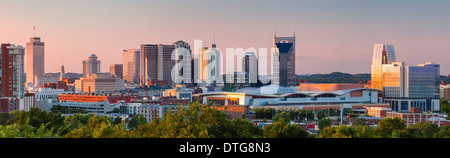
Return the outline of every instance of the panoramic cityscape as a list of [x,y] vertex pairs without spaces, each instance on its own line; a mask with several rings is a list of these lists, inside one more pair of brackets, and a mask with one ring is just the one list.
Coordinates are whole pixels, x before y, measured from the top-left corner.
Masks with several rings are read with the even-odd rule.
[[[212,2],[202,1],[187,2],[145,1],[129,1],[62,2],[0,1],[0,43],[0,138],[7,138],[446,138],[450,137],[450,64],[446,59],[450,57],[448,41],[450,41],[450,21],[441,19],[450,14],[448,1],[407,1],[403,3],[384,1],[378,3],[355,1],[280,1],[287,4],[263,0],[253,6],[247,1]],[[237,144],[223,143],[222,152],[271,152],[271,143],[245,143]],[[175,149],[179,152],[205,152],[208,156],[217,149],[207,145],[191,147],[190,141]],[[390,6],[384,10],[368,13],[364,10],[374,11],[371,7]],[[148,10],[139,10],[147,6]],[[13,8],[22,7],[20,11]]]

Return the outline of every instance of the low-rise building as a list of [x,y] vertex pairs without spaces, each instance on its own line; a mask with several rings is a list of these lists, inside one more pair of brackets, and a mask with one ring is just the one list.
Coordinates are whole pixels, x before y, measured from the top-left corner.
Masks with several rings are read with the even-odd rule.
[[394,111],[390,108],[380,107],[366,107],[366,115],[373,117],[386,117],[386,113],[389,112]]
[[78,93],[95,93],[110,92],[114,92],[118,90],[125,90],[125,82],[121,79],[117,77],[109,76],[100,76],[96,74],[94,74],[86,77],[82,77],[78,80],[75,80],[74,84],[75,86],[75,91]]
[[396,111],[388,112],[386,113],[386,117],[389,118],[394,118],[396,117],[402,119],[405,123],[406,127],[408,127],[417,123],[422,122],[429,122],[438,125],[439,127],[441,126],[440,115],[437,113],[421,113],[420,110],[421,109],[415,108],[410,112],[394,112]]
[[117,103],[121,101],[123,101],[126,103],[130,103],[131,101],[131,96],[127,95],[122,95],[104,94],[58,94],[60,101],[80,102],[99,102],[108,101],[108,103]]

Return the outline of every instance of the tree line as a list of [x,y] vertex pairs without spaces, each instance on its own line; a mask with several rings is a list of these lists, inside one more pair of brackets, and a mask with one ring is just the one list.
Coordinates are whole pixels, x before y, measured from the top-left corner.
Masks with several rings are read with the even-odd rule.
[[[202,105],[198,102],[194,102],[187,107],[179,107],[176,112],[167,111],[162,119],[158,117],[149,122],[141,115],[133,118],[126,124],[119,118],[112,119],[106,116],[96,116],[92,114],[75,114],[68,116],[61,116],[61,112],[49,112],[43,111],[37,108],[32,108],[28,111],[16,111],[9,113],[0,113],[0,137],[3,138],[283,138],[287,137],[292,138],[306,138],[311,136],[298,126],[289,124],[289,121],[282,119],[275,121],[270,125],[266,125],[264,129],[254,125],[253,123],[245,118],[235,119],[229,119],[224,112],[215,109],[208,106]],[[275,116],[280,117],[286,113],[280,113]]]
[[434,124],[422,122],[405,128],[405,123],[400,118],[388,118],[381,120],[376,128],[367,126],[365,119],[358,119],[353,122],[353,126],[331,126],[331,121],[325,117],[319,120],[319,135],[312,135],[295,124],[289,123],[293,119],[292,115],[298,115],[302,111],[277,112],[271,117],[272,123],[261,128],[245,118],[233,119],[229,119],[224,112],[218,110],[205,105],[195,102],[186,107],[180,107],[174,112],[169,111],[164,114],[164,120],[158,117],[149,122],[141,115],[135,117],[125,124],[119,117],[113,118],[105,116],[96,116],[92,114],[75,114],[68,116],[62,116],[60,112],[49,112],[43,111],[37,108],[32,108],[28,111],[16,111],[9,113],[0,113],[0,138],[446,138],[450,137],[450,126],[440,127]]
[[406,127],[405,123],[402,119],[398,118],[386,118],[379,122],[376,128],[369,127],[363,123],[364,121],[357,123],[352,126],[345,126],[343,125],[339,126],[331,127],[326,119],[319,120],[320,132],[318,138],[450,138],[450,126],[446,126],[440,127],[438,125],[427,122],[420,122],[410,126]]

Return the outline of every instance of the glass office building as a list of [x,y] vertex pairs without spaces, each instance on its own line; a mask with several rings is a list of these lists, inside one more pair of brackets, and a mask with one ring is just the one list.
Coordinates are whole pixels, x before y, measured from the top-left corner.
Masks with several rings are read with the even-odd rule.
[[383,84],[382,78],[383,80],[382,73],[382,65],[385,64],[391,64],[391,63],[396,61],[394,46],[389,44],[375,44],[373,53],[371,69],[371,87],[375,89],[383,90]]
[[382,76],[383,92],[384,102],[391,104],[391,108],[395,111],[408,111],[412,107],[418,108],[424,111],[439,111],[439,86],[440,65],[432,63],[420,64],[417,66],[407,66],[402,62],[394,62],[391,64],[386,64],[382,66]]

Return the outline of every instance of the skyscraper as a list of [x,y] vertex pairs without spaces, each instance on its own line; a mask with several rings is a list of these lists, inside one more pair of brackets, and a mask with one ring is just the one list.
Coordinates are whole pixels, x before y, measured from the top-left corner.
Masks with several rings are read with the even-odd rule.
[[192,63],[193,58],[192,57],[192,52],[190,49],[190,45],[187,43],[181,40],[180,40],[172,44],[176,47],[174,53],[175,57],[178,57],[172,70],[175,70],[177,74],[172,74],[172,80],[177,82],[178,83],[185,83],[185,84],[194,82],[193,81],[192,74],[193,74]]
[[279,75],[276,82],[275,83],[285,87],[294,86],[296,86],[295,71],[295,31],[293,32],[293,36],[291,37],[277,37],[276,35],[276,31],[274,31],[273,40],[273,48],[278,48],[278,59],[274,59],[279,61],[279,67],[273,67],[273,73],[275,73]]
[[[176,53],[175,55],[180,52],[175,51],[175,48],[186,48],[190,53],[190,48],[189,44],[183,41],[179,40],[179,41],[172,43],[172,45],[156,44],[142,44],[140,51],[140,63],[139,61],[140,67],[140,75],[143,79],[144,84],[147,85],[151,79],[152,80],[166,81],[169,83],[173,83],[172,74],[172,70],[178,61],[172,60],[172,53]],[[193,67],[189,64],[185,62],[186,69],[190,70]],[[185,75],[193,76],[189,73]]]
[[147,85],[152,79],[169,81],[167,82],[172,83],[171,76],[171,71],[176,61],[171,60],[171,56],[172,52],[175,48],[174,45],[154,44],[141,44],[140,61],[140,75],[143,79],[144,84]]
[[101,72],[100,66],[101,62],[100,60],[96,60],[99,58],[94,54],[92,54],[87,58],[89,59],[85,60],[82,62],[83,66],[83,77],[87,77],[89,75],[96,74]]
[[140,50],[138,49],[126,49],[128,50],[123,50],[123,80],[125,80],[127,82],[135,82],[133,83],[139,84],[140,83],[139,78],[135,77],[137,76],[141,76],[139,75],[140,71]]
[[258,61],[256,56],[254,52],[246,52],[244,55],[244,57],[242,63],[242,72],[245,72],[246,77],[246,81],[248,82],[250,86],[255,87],[258,79]]
[[31,37],[29,42],[26,45],[26,59],[27,57],[26,66],[26,83],[35,86],[40,86],[35,83],[36,79],[37,81],[36,77],[40,77],[44,76],[45,70],[45,57],[44,46],[44,42],[41,42],[40,37]]
[[396,61],[394,46],[389,44],[375,44],[374,47],[372,62],[371,71],[371,88],[382,90],[383,90],[382,65],[385,64],[391,64]]
[[218,83],[222,82],[220,74],[220,60],[221,62],[220,55],[220,51],[216,48],[216,44],[212,44],[212,48],[206,47],[201,48],[199,58],[201,59],[198,59],[199,64],[199,71],[198,69],[199,75],[199,79],[204,82],[208,84]]
[[12,44],[1,44],[1,50],[0,55],[1,53],[0,66],[1,73],[0,80],[0,97],[15,97],[20,99],[24,98],[25,73],[24,72],[24,62],[25,48],[21,46],[16,46]]
[[110,67],[110,75],[115,76],[121,79],[123,78],[123,65],[121,64],[111,64]]

